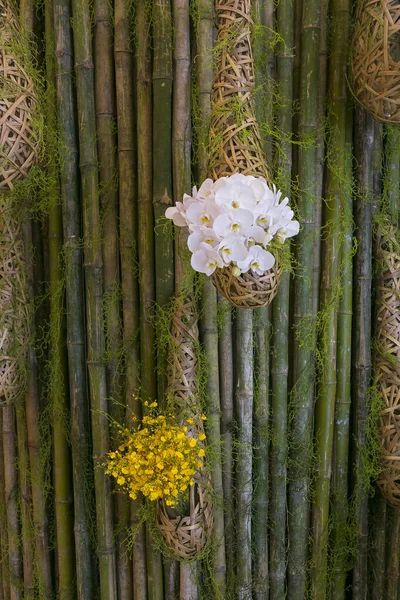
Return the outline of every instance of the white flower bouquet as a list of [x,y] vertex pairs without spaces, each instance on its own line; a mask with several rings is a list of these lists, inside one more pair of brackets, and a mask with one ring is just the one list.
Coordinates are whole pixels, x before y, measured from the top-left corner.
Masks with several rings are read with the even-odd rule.
[[218,269],[229,273],[230,283],[234,277],[244,280],[250,278],[252,286],[257,278],[274,268],[276,261],[274,254],[270,251],[276,241],[282,245],[286,239],[299,233],[299,222],[293,219],[294,215],[288,204],[288,198],[281,199],[282,193],[274,187],[270,188],[263,177],[256,177],[237,173],[229,177],[223,177],[214,182],[210,179],[206,179],[198,190],[194,187],[191,196],[185,194],[182,202],[178,202],[175,207],[169,207],[166,211],[166,217],[173,220],[174,224],[181,227],[188,227],[189,233],[187,244],[192,253],[191,264],[194,270],[212,276]]

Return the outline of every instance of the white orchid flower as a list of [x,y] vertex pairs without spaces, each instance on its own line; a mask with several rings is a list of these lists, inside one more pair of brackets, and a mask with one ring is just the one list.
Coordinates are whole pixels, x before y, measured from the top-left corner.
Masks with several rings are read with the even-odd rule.
[[194,270],[199,272],[204,273],[209,276],[214,272],[216,268],[223,268],[223,261],[221,257],[218,252],[213,249],[210,245],[206,244],[202,244],[201,248],[192,254],[191,261],[191,265]]
[[204,243],[208,244],[214,248],[220,243],[221,239],[213,229],[207,227],[207,228],[198,229],[190,234],[188,237],[187,243],[189,250],[193,253],[200,249],[201,245]]
[[186,211],[186,216],[189,226],[192,230],[197,227],[211,227],[214,220],[220,212],[219,207],[215,204],[214,200],[209,199],[204,201],[196,201],[192,203]]
[[234,183],[227,183],[216,191],[215,196],[215,203],[225,209],[243,209],[253,211],[257,203],[253,190],[248,186],[240,182]]
[[253,223],[254,218],[252,213],[250,211],[242,209],[238,209],[234,210],[230,210],[227,212],[222,213],[217,216],[213,224],[214,231],[221,237],[225,237],[226,235],[233,234],[245,236],[247,230]]
[[214,183],[212,179],[208,178],[201,185],[197,193],[197,199],[202,200],[204,200],[212,196],[213,198],[214,194]]
[[218,248],[219,251],[225,264],[228,264],[233,261],[234,262],[242,261],[246,259],[248,253],[243,241],[240,237],[234,234],[230,234],[223,239],[219,245]]
[[292,237],[298,234],[300,229],[300,225],[298,221],[289,221],[278,230],[277,231],[276,235],[278,242],[282,243],[288,238]]
[[251,269],[254,272],[259,275],[261,275],[273,267],[275,263],[275,259],[273,255],[256,244],[255,246],[250,247],[247,258],[242,261],[238,261],[237,265],[241,270],[244,273]]
[[257,225],[253,225],[252,227],[247,230],[246,234],[247,240],[246,240],[248,248],[249,247],[255,244],[259,244],[262,246],[266,246],[272,239],[272,235],[261,227]]
[[175,225],[182,227],[188,224],[187,220],[184,206],[182,202],[177,202],[175,207],[168,207],[165,212],[165,216],[169,219],[172,219]]

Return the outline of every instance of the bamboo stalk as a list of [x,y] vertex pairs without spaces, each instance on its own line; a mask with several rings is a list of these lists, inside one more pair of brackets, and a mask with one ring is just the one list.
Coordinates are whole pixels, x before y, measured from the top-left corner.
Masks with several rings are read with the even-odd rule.
[[356,179],[358,186],[358,196],[355,203],[355,223],[358,248],[354,266],[354,313],[353,326],[354,334],[353,343],[354,353],[352,374],[353,428],[354,441],[353,452],[353,486],[356,496],[355,512],[358,532],[356,561],[353,573],[353,599],[358,600],[366,596],[367,576],[368,510],[368,496],[362,485],[363,468],[362,461],[362,448],[366,440],[366,422],[368,410],[366,399],[371,376],[371,293],[372,271],[372,237],[371,208],[373,188],[372,173],[370,163],[374,139],[374,120],[360,108],[356,107],[354,137],[355,141]]
[[[109,434],[107,417],[107,398],[106,371],[103,360],[104,356],[104,341],[103,328],[98,326],[102,322],[103,270],[100,231],[96,135],[92,52],[90,32],[91,32],[90,9],[87,1],[72,0],[73,13],[75,64],[79,129],[80,166],[83,210],[84,253],[87,329],[87,358],[92,414],[93,452],[95,462],[103,461],[109,448]],[[97,538],[100,575],[100,587],[102,599],[115,598],[117,591],[113,532],[112,503],[110,496],[110,483],[103,470],[98,468],[95,472]]]
[[[313,350],[315,343],[315,326],[313,308],[313,293],[312,284],[313,266],[314,212],[316,188],[316,149],[318,118],[318,83],[321,11],[320,0],[313,0],[303,3],[301,38],[301,51],[300,94],[299,135],[302,142],[308,137],[310,144],[298,149],[298,174],[299,186],[298,207],[301,230],[296,239],[297,257],[299,264],[299,272],[294,284],[294,307],[293,320],[297,333],[293,346],[294,361],[293,368],[294,388],[292,392],[293,404],[291,415],[290,446],[290,480],[288,492],[288,527],[289,535],[288,578],[288,596],[290,600],[303,599],[305,595],[308,548],[309,522],[310,474],[312,448],[313,408],[314,400],[314,370],[315,358]],[[303,331],[312,336],[309,344],[304,344],[301,338]]]
[[[155,298],[158,306],[163,307],[168,303],[174,292],[174,270],[173,239],[169,231],[162,227],[157,227],[158,220],[164,217],[166,207],[172,205],[172,86],[173,82],[172,61],[172,23],[171,0],[162,0],[153,4],[153,36],[154,42],[153,79],[153,198],[154,220],[156,225],[155,246]],[[166,389],[167,353],[166,345],[158,344],[157,349],[157,396],[160,402],[165,396]]]
[[74,529],[76,568],[76,582],[79,599],[90,598],[93,593],[92,565],[90,543],[89,507],[87,494],[82,483],[90,472],[88,399],[85,357],[84,318],[84,298],[82,268],[83,253],[80,241],[82,237],[80,217],[80,207],[78,183],[77,133],[75,123],[76,115],[75,111],[73,79],[72,37],[70,27],[71,14],[69,2],[64,0],[55,0],[54,5],[54,15],[58,124],[59,132],[65,148],[63,155],[60,181],[61,185],[62,217],[65,255],[67,328],[67,342],[71,428],[72,471],[74,503]]
[[254,316],[255,326],[255,370],[254,417],[254,439],[253,472],[254,483],[253,494],[253,518],[252,522],[254,553],[253,580],[254,600],[269,600],[269,553],[268,549],[269,533],[268,521],[269,507],[269,434],[270,401],[269,396],[270,370],[269,366],[271,325],[270,318],[270,307],[265,307],[257,311]]
[[[120,319],[120,286],[118,232],[118,185],[116,179],[116,144],[115,119],[116,115],[113,49],[113,15],[112,6],[108,1],[96,0],[94,4],[95,30],[95,89],[97,140],[99,167],[100,202],[102,225],[102,248],[104,271],[104,294],[107,370],[107,384],[110,416],[119,422],[123,422],[124,411],[121,407],[121,372],[119,367],[122,342]],[[115,533],[117,544],[116,552],[118,593],[121,600],[126,600],[132,596],[132,576],[131,563],[128,555],[126,531],[129,525],[129,500],[123,493],[117,493],[114,498]]]
[[334,430],[334,448],[332,473],[331,510],[333,526],[331,547],[332,593],[332,598],[336,600],[344,599],[345,595],[346,574],[348,569],[348,560],[347,547],[344,541],[347,535],[348,501],[348,459],[350,435],[351,377],[351,349],[352,327],[352,295],[353,273],[352,262],[353,240],[352,199],[352,108],[349,101],[347,105],[345,131],[346,145],[344,154],[346,158],[343,197],[344,206],[343,215],[343,232],[341,265],[341,283],[342,291],[339,304],[337,342],[337,379],[336,402]]
[[[54,492],[57,545],[56,549],[58,580],[58,593],[60,600],[69,600],[75,598],[75,560],[74,552],[70,457],[67,428],[68,416],[68,403],[66,390],[67,370],[67,360],[66,347],[62,337],[63,331],[62,316],[64,297],[62,265],[60,261],[63,241],[62,224],[62,211],[60,203],[60,186],[57,173],[57,165],[51,161],[48,166],[49,172],[49,241],[50,295],[50,328],[51,342],[49,358],[51,367],[50,395],[52,411]],[[57,126],[56,115],[55,66],[54,56],[55,41],[53,0],[46,0],[45,5],[46,67],[47,93],[46,118],[50,131],[55,131]]]
[[[149,16],[145,3],[139,3],[137,10],[136,32],[137,46],[137,136],[138,160],[138,253],[139,263],[140,335],[141,369],[141,396],[146,400],[152,400],[156,399],[155,354],[155,342],[154,327],[151,320],[155,298],[153,217],[152,194],[152,104],[151,81],[152,77],[150,43],[151,45]],[[163,590],[162,563],[160,553],[152,547],[150,532],[147,529],[147,560],[148,590],[149,596],[155,600],[162,598]]]
[[[271,377],[272,390],[271,405],[272,416],[271,427],[271,487],[270,520],[271,527],[270,540],[271,555],[270,560],[270,599],[281,598],[285,596],[287,543],[286,539],[286,500],[287,456],[288,452],[287,435],[288,376],[289,368],[288,346],[289,342],[289,304],[290,274],[284,272],[277,296],[272,305],[272,354]],[[292,152],[291,141],[292,133],[293,71],[294,19],[293,6],[290,0],[283,0],[278,4],[276,13],[277,25],[282,40],[277,53],[277,73],[278,95],[282,99],[276,113],[277,126],[283,138],[277,151],[276,168],[278,178],[277,182],[284,194],[290,194],[291,186]]]
[[3,407],[3,428],[2,433],[3,445],[5,484],[5,501],[7,516],[8,544],[8,562],[10,577],[10,600],[19,600],[23,598],[23,569],[21,548],[19,541],[20,531],[18,513],[19,492],[18,483],[17,456],[17,445],[15,419],[15,407],[11,405]]
[[385,569],[385,531],[386,513],[387,505],[378,487],[376,487],[374,496],[370,502],[370,508],[369,517],[370,523],[369,562],[371,568],[369,570],[369,585],[371,600],[380,600],[384,597]]
[[328,116],[330,133],[328,144],[329,157],[326,180],[326,196],[324,214],[324,224],[329,234],[323,245],[320,309],[324,315],[323,327],[320,340],[321,366],[319,394],[316,402],[315,417],[317,473],[314,485],[314,498],[312,518],[313,530],[313,565],[311,582],[313,598],[323,600],[326,596],[329,505],[330,485],[336,393],[336,360],[338,296],[340,289],[341,217],[343,213],[349,214],[349,207],[343,203],[349,188],[345,186],[346,166],[345,152],[346,148],[346,104],[347,84],[346,79],[347,51],[350,21],[350,0],[332,0],[332,48],[329,63],[329,95],[330,107]]
[[386,554],[385,583],[384,596],[385,600],[396,600],[399,576],[399,541],[400,515],[398,509],[388,505],[386,515]]
[[[209,278],[204,282],[201,305],[202,314],[201,325],[202,340],[207,364],[207,384],[206,389],[208,400],[208,414],[207,429],[208,443],[213,450],[212,458],[210,462],[211,478],[214,495],[214,521],[212,539],[213,546],[212,565],[212,581],[215,597],[226,597],[226,567],[224,517],[224,499],[223,494],[221,446],[219,364],[217,310],[217,292],[212,282]],[[197,69],[201,131],[199,136],[198,163],[199,183],[203,181],[207,175],[208,162],[207,151],[208,132],[211,114],[211,99],[213,83],[213,0],[201,0],[198,4],[198,33],[196,41]]]
[[23,578],[24,584],[23,588],[24,598],[27,600],[33,600],[35,594],[34,583],[34,569],[33,558],[34,560],[32,537],[32,517],[31,506],[32,502],[29,467],[29,458],[26,417],[26,410],[23,398],[16,401],[15,410],[16,416],[18,463],[18,468],[20,495],[20,512],[22,547],[23,571]]
[[236,595],[241,600],[247,598],[252,585],[251,535],[252,478],[252,459],[253,375],[253,339],[252,335],[253,315],[251,310],[238,309],[236,319],[236,344],[239,351],[236,358],[236,380],[235,411],[238,425],[236,467],[236,521],[235,525],[236,531]]
[[[123,340],[125,371],[125,397],[128,408],[139,420],[141,416],[141,406],[137,399],[139,391],[140,351],[138,340],[139,318],[138,282],[133,266],[137,261],[137,216],[134,204],[137,192],[136,155],[133,86],[127,86],[125,82],[133,80],[134,57],[130,42],[130,20],[126,0],[115,0],[115,48],[116,96],[118,127],[118,154],[120,217],[120,244],[123,322]],[[132,528],[138,531],[133,543],[133,576],[134,598],[140,600],[147,600],[147,584],[145,534],[144,525],[138,528],[140,504],[140,500],[130,503]]]
[[224,505],[225,556],[226,555],[227,578],[228,592],[234,586],[234,531],[233,492],[233,450],[232,446],[233,436],[233,362],[232,309],[228,301],[221,296],[218,296],[218,307],[220,324],[219,346],[218,350],[220,359],[219,364],[220,397],[221,411],[221,433],[222,455],[222,478]]
[[0,548],[1,570],[1,577],[0,586],[3,596],[3,600],[10,600],[10,586],[8,560],[8,541],[7,520],[5,496],[5,481],[4,462],[3,441],[2,437],[3,425],[3,411],[0,409],[0,430],[1,434],[0,447],[0,540],[1,544]]

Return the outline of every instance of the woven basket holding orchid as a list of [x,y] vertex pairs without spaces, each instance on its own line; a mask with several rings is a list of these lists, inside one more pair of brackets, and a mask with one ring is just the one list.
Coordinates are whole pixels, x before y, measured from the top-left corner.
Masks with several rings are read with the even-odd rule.
[[192,253],[191,264],[194,270],[210,276],[220,293],[236,306],[250,309],[268,305],[277,293],[281,272],[279,261],[280,250],[285,240],[299,233],[299,225],[286,199],[269,181],[269,175],[261,145],[259,130],[255,117],[253,94],[255,83],[250,33],[252,24],[250,0],[226,0],[217,3],[218,39],[221,49],[213,87],[213,101],[210,132],[209,165],[208,170],[210,177],[203,182],[199,189],[193,188],[191,196],[185,194],[182,201],[167,209],[166,214],[177,226],[189,228],[188,247]]

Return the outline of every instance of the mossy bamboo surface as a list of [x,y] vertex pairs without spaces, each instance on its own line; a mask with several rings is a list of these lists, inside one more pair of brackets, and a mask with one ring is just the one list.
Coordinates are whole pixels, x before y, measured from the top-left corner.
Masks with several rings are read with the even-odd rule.
[[[272,305],[272,346],[271,383],[272,394],[271,399],[271,484],[270,521],[270,600],[284,598],[286,583],[286,562],[287,552],[286,529],[286,490],[288,442],[287,432],[288,416],[287,412],[288,400],[289,346],[289,303],[290,277],[289,273],[283,273],[277,296]],[[277,28],[282,39],[277,52],[277,91],[280,101],[276,116],[277,127],[281,134],[281,142],[276,151],[276,173],[277,181],[284,194],[290,196],[291,186],[292,152],[291,144],[292,138],[293,67],[294,21],[293,5],[291,1],[282,0],[277,7]]]
[[20,544],[20,526],[18,514],[19,494],[17,460],[17,443],[15,419],[15,407],[11,405],[3,407],[3,424],[2,435],[3,443],[5,500],[7,519],[8,541],[8,565],[10,577],[10,600],[22,600],[23,596],[23,569],[22,554]]
[[360,600],[366,596],[367,576],[368,512],[368,498],[363,479],[362,449],[366,441],[366,421],[368,412],[367,393],[371,376],[371,297],[372,275],[372,228],[371,217],[373,185],[370,163],[374,139],[374,124],[372,118],[360,108],[356,107],[354,136],[356,167],[356,178],[358,193],[355,203],[354,216],[358,248],[354,264],[354,283],[353,300],[354,304],[353,333],[352,400],[354,406],[352,423],[354,439],[353,454],[353,487],[355,495],[355,515],[357,526],[357,550],[354,570],[352,591],[354,600]]
[[23,398],[19,398],[15,405],[18,460],[18,466],[19,486],[21,495],[20,502],[21,537],[22,545],[23,571],[23,582],[24,598],[27,600],[33,600],[35,592],[34,583],[34,552],[32,536],[32,510],[31,512],[32,501],[29,470],[29,458],[26,417],[26,410]]
[[396,600],[399,577],[399,544],[400,540],[399,536],[400,516],[398,509],[388,505],[386,513],[386,528],[385,577],[385,582],[383,598],[386,600]]
[[[159,220],[164,216],[166,208],[172,204],[172,92],[173,78],[172,55],[172,16],[170,0],[163,0],[153,4],[153,32],[154,48],[152,80],[153,84],[153,203],[155,228],[155,298],[158,306],[163,307],[168,303],[174,292],[174,254],[173,241],[170,231],[159,224]],[[165,395],[166,385],[166,348],[157,347],[157,396],[161,402]]]
[[[204,283],[201,304],[202,317],[201,322],[201,329],[202,339],[207,365],[207,384],[206,389],[208,404],[207,436],[209,445],[212,450],[212,457],[210,461],[211,479],[214,496],[214,519],[212,543],[213,547],[212,562],[212,583],[215,587],[214,596],[224,598],[226,594],[226,566],[224,516],[224,502],[222,476],[221,434],[220,417],[221,412],[220,399],[218,331],[217,314],[217,292],[211,280],[208,277]],[[207,177],[207,146],[208,134],[211,112],[211,98],[214,75],[213,70],[213,0],[200,0],[198,4],[198,33],[196,41],[196,60],[199,98],[199,119],[201,130],[199,134],[198,162],[199,184]]]
[[[49,247],[49,278],[50,328],[50,353],[49,357],[51,365],[50,400],[52,411],[54,496],[57,544],[56,550],[58,574],[57,591],[60,600],[69,600],[75,598],[75,560],[73,532],[73,514],[71,484],[72,479],[67,425],[68,421],[67,373],[67,351],[63,336],[63,319],[64,291],[61,253],[63,242],[62,208],[60,201],[60,185],[57,172],[57,164],[51,161],[48,167],[49,183],[48,189],[49,199],[49,219],[48,223]],[[47,90],[46,103],[46,119],[50,131],[56,131],[56,109],[55,67],[54,52],[55,48],[54,7],[53,0],[46,0],[45,5],[46,69]]]
[[[312,451],[313,406],[314,402],[315,330],[312,283],[313,265],[314,215],[316,187],[316,143],[318,135],[318,83],[321,11],[320,0],[311,0],[303,3],[301,41],[299,138],[304,145],[300,146],[297,154],[299,191],[298,196],[298,207],[301,230],[296,240],[296,256],[299,266],[294,285],[294,299],[293,322],[296,330],[293,346],[293,376],[292,407],[290,437],[290,481],[288,489],[288,534],[289,544],[288,567],[288,600],[304,599],[305,594],[308,551],[310,484],[310,471]],[[305,344],[302,338],[307,333],[308,340]]]
[[[154,324],[151,320],[154,315],[155,287],[154,258],[154,225],[152,197],[153,193],[152,182],[153,173],[152,148],[152,70],[150,46],[151,42],[149,5],[140,2],[137,7],[136,26],[137,54],[136,58],[137,80],[137,140],[138,194],[137,198],[138,214],[138,251],[139,273],[140,327],[141,377],[141,396],[146,401],[156,399],[157,390],[155,374],[156,369]],[[152,546],[150,531],[147,528],[147,572],[149,596],[157,600],[162,598],[163,590],[163,580],[161,556],[157,549]]]
[[349,100],[346,109],[345,148],[344,154],[347,160],[344,168],[342,241],[341,252],[341,294],[338,313],[337,346],[337,377],[336,400],[334,431],[334,446],[332,466],[331,512],[333,525],[331,545],[331,587],[332,599],[338,600],[344,599],[348,566],[348,547],[343,541],[347,539],[348,499],[348,457],[350,441],[351,374],[352,311],[353,271],[352,259],[353,247],[352,190],[352,122],[353,114]]
[[57,104],[59,134],[64,143],[65,151],[62,155],[62,167],[60,175],[60,188],[62,207],[65,262],[66,310],[66,329],[68,361],[72,467],[74,506],[74,528],[77,590],[79,598],[90,598],[93,592],[92,561],[91,562],[89,511],[87,492],[81,482],[88,477],[90,463],[89,444],[89,423],[85,349],[84,300],[82,271],[83,253],[80,241],[82,237],[80,216],[77,132],[75,123],[76,113],[73,84],[74,77],[72,39],[70,27],[71,15],[69,1],[55,0],[54,9]]
[[252,584],[252,527],[251,518],[252,496],[252,450],[253,438],[252,434],[253,418],[253,397],[254,393],[253,380],[253,310],[238,309],[236,316],[236,346],[242,350],[236,355],[236,380],[235,411],[238,429],[237,436],[236,471],[235,485],[236,513],[235,525],[236,537],[236,571],[235,590],[239,600],[243,600],[247,597]]
[[227,579],[228,590],[234,585],[234,536],[233,475],[233,426],[234,412],[233,399],[234,395],[233,384],[234,379],[233,354],[232,307],[226,299],[218,294],[218,307],[220,327],[219,338],[219,355],[220,359],[219,368],[221,419],[222,468],[222,477],[224,508],[224,524],[226,559]]
[[320,344],[320,385],[315,411],[315,426],[317,469],[314,485],[314,499],[312,516],[313,542],[312,595],[314,599],[322,599],[326,598],[329,506],[330,486],[336,394],[337,336],[337,318],[340,288],[341,224],[342,214],[349,214],[349,206],[345,204],[347,190],[345,185],[346,167],[346,105],[347,83],[346,78],[347,50],[350,21],[350,4],[348,0],[334,0],[332,7],[332,47],[329,62],[329,98],[328,125],[329,129],[328,146],[329,158],[327,168],[324,215],[324,226],[329,234],[323,245],[320,305],[322,316]]
[[[93,62],[90,31],[91,33],[90,7],[87,1],[80,2],[73,0],[72,7],[74,35],[74,46],[79,132],[80,166],[83,219],[87,338],[87,359],[92,416],[93,454],[95,464],[104,460],[106,453],[109,449],[109,436],[107,414],[107,396],[106,373],[104,362],[104,330],[98,325],[102,323],[103,281],[103,272],[98,184],[98,159],[96,143],[96,127],[94,93]],[[96,502],[97,548],[99,564],[101,597],[105,600],[115,598],[117,593],[115,551],[113,533],[112,500],[110,496],[110,483],[103,470],[97,467],[94,471]]]
[[[118,129],[119,209],[120,218],[119,225],[123,322],[123,348],[125,371],[125,398],[128,409],[127,422],[130,427],[129,412],[133,412],[137,418],[141,418],[141,406],[137,399],[139,391],[140,361],[140,350],[138,337],[139,325],[139,304],[137,275],[134,267],[137,263],[137,211],[134,203],[137,193],[134,90],[132,86],[127,86],[126,81],[133,80],[134,56],[130,38],[130,20],[127,0],[115,0],[114,6],[115,20],[115,49],[116,100]],[[145,536],[144,526],[138,527],[140,504],[140,500],[130,502],[131,525],[137,533],[133,542],[133,583],[134,597],[140,600],[147,599],[147,582]]]
[[255,334],[254,338],[255,350],[255,369],[254,378],[255,382],[254,403],[254,433],[253,476],[254,480],[253,495],[253,512],[252,529],[254,552],[253,581],[254,599],[259,600],[269,600],[269,525],[268,521],[269,507],[269,446],[270,434],[269,430],[270,406],[269,388],[270,384],[270,369],[269,365],[270,351],[271,324],[269,307],[263,307],[254,314]]
[[[3,600],[10,600],[10,586],[8,560],[8,537],[7,520],[5,496],[5,480],[3,442],[1,438],[0,449],[0,545],[1,579],[0,586]],[[1,435],[3,430],[3,411],[0,409],[0,429]]]
[[369,574],[369,590],[371,600],[379,600],[383,599],[385,578],[385,537],[386,527],[385,529],[387,504],[378,487],[376,487],[374,497],[370,500],[369,511],[370,532],[369,543],[369,559],[371,566]]

